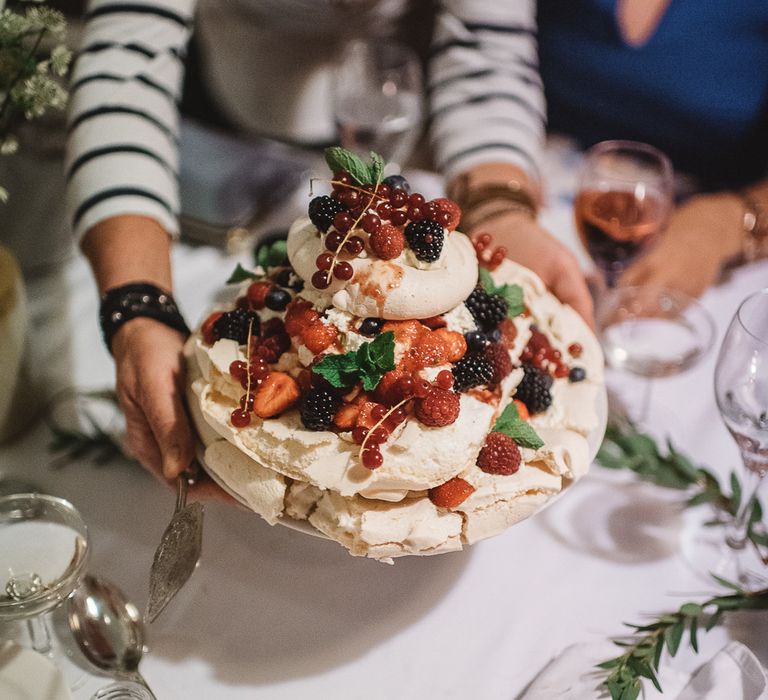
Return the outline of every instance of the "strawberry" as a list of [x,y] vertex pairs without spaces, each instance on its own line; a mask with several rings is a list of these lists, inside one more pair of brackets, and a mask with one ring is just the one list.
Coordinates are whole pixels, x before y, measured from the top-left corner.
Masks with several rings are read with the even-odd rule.
[[440,328],[444,328],[447,324],[447,323],[442,315],[438,315],[440,316],[435,316],[424,319],[420,319],[420,323],[425,326],[431,330],[436,330]]
[[466,340],[463,334],[455,331],[451,331],[445,328],[441,328],[434,331],[434,335],[442,341],[445,348],[445,362],[456,362],[467,353],[467,345]]
[[517,399],[514,399],[514,403],[518,410],[518,413],[521,420],[526,421],[530,420],[530,415],[527,406],[521,401]]
[[416,416],[422,424],[433,427],[441,427],[454,423],[458,417],[460,410],[460,399],[458,394],[451,390],[443,389],[437,386],[431,386],[424,398],[417,399],[415,403],[415,412]]
[[369,237],[369,244],[374,254],[382,260],[390,260],[399,256],[402,252],[405,246],[405,237],[402,230],[390,224],[384,224]]
[[433,504],[439,507],[448,508],[455,508],[465,501],[475,490],[473,486],[465,480],[459,477],[455,477],[429,490],[428,495]]
[[350,430],[356,426],[356,422],[360,412],[360,405],[353,403],[344,403],[337,411],[333,418],[334,425],[340,430]]
[[274,371],[269,374],[259,385],[254,398],[254,413],[261,418],[270,418],[283,412],[292,406],[299,399],[300,391],[298,383],[289,375],[285,373]]
[[382,408],[386,413],[386,407],[379,403],[370,401],[363,401],[360,405],[359,413],[355,424],[359,427],[371,428],[378,422],[379,418],[375,415],[382,412]]
[[442,212],[446,212],[451,215],[449,222],[445,224],[445,227],[450,230],[454,230],[458,227],[461,217],[461,210],[457,203],[447,198],[438,198],[431,201],[437,205],[439,210]]
[[301,340],[304,344],[312,353],[316,355],[322,352],[335,343],[338,336],[338,329],[332,325],[327,325],[321,321],[318,316],[318,320],[303,328],[300,334]]
[[296,296],[289,304],[286,309],[285,320],[285,330],[291,336],[299,336],[304,328],[319,320],[319,314],[313,307],[311,303]]
[[223,312],[214,312],[206,319],[201,328],[201,334],[205,343],[212,345],[218,338],[213,327],[216,322],[223,314]]
[[265,298],[274,285],[270,282],[264,281],[259,281],[251,284],[248,288],[246,294],[248,300],[253,308],[259,310],[265,308]]

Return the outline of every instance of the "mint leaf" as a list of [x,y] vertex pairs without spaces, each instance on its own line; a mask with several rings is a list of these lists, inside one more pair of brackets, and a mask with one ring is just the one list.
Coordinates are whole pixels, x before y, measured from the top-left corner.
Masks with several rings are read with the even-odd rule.
[[238,263],[235,269],[226,282],[226,284],[234,284],[239,283],[248,279],[259,279],[259,276],[254,273],[249,271],[242,267],[242,265]]
[[375,389],[385,373],[395,368],[394,351],[394,333],[390,331],[378,335],[373,341],[364,343],[356,350],[342,355],[330,355],[324,358],[313,367],[313,371],[324,377],[334,388],[344,388],[353,386],[357,381],[361,382],[364,390],[371,391]]
[[373,184],[370,179],[371,172],[368,166],[355,154],[339,146],[335,146],[326,149],[324,153],[326,162],[331,170],[334,172],[342,170],[348,172],[353,179],[357,181],[359,185]]
[[497,419],[492,430],[494,432],[501,432],[509,436],[522,447],[534,449],[538,449],[544,445],[543,441],[529,424],[521,419],[516,405],[512,402],[506,406],[504,410]]
[[382,180],[384,168],[384,160],[382,156],[374,152],[370,152],[369,155],[371,162],[369,169],[370,183],[376,185]]
[[335,388],[344,388],[351,387],[357,380],[358,367],[354,351],[353,353],[329,355],[324,358],[312,368],[312,371],[320,375]]
[[504,284],[500,286],[496,285],[489,271],[481,267],[479,270],[479,280],[482,287],[490,294],[494,294],[502,297],[506,302],[508,306],[508,310],[507,314],[509,318],[514,318],[523,313],[525,309],[523,288],[516,284]]

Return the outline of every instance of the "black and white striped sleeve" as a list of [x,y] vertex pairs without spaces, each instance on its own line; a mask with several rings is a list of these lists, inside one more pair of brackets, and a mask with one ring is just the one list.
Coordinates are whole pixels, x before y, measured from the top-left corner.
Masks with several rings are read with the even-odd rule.
[[429,104],[431,124],[431,138],[435,151],[438,168],[448,179],[481,162],[509,162],[521,167],[535,179],[539,177],[538,164],[546,127],[546,114],[543,88],[539,74],[536,32],[536,0],[441,0],[429,63]]
[[150,0],[123,2],[116,0],[92,0],[88,6],[84,34],[73,71],[68,121],[68,142],[65,166],[67,181],[67,208],[73,230],[78,240],[93,226],[104,219],[121,214],[137,214],[154,218],[171,234],[178,233],[178,106],[184,67],[183,57],[191,29],[195,0]]

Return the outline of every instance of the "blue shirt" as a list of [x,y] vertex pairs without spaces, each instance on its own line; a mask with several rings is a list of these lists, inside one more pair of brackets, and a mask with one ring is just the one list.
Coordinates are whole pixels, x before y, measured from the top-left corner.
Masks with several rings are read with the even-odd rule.
[[572,134],[584,147],[605,139],[624,138],[648,142],[668,152],[676,168],[698,176],[707,187],[747,182],[764,176],[768,162],[768,0],[672,0],[653,35],[639,49],[626,45],[616,19],[616,0],[539,0],[538,14],[540,63],[548,106],[549,130]]

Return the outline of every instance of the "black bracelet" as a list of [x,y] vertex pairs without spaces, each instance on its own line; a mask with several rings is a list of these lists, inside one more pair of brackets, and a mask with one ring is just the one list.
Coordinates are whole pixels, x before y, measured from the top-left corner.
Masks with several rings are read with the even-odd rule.
[[100,324],[105,344],[112,354],[112,340],[118,330],[128,321],[138,317],[144,317],[153,319],[187,336],[191,333],[171,294],[149,283],[132,283],[109,289],[102,297],[100,307]]

